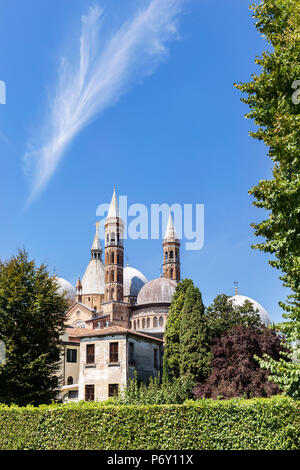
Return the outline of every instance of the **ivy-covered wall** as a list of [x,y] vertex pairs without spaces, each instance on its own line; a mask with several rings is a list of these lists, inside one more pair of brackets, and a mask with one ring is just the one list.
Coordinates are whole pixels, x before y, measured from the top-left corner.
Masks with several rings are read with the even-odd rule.
[[244,400],[240,399],[226,400],[201,400],[180,405],[149,405],[135,406],[127,405],[117,406],[100,403],[79,403],[75,404],[42,406],[38,408],[28,407],[24,408],[0,406],[0,449],[80,449],[131,450],[135,449],[164,450],[208,449],[212,450],[223,449],[298,449],[300,432],[299,403],[282,396],[272,398]]

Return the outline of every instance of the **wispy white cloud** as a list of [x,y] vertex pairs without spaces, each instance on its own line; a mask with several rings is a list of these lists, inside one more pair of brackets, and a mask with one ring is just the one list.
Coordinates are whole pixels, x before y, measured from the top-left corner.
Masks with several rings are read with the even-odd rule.
[[117,30],[108,34],[107,30],[102,33],[101,29],[104,19],[103,10],[96,6],[91,7],[86,16],[82,17],[80,45],[76,62],[62,59],[54,98],[49,106],[49,111],[42,130],[36,137],[40,139],[41,145],[33,144],[25,156],[26,165],[30,166],[32,174],[32,187],[28,202],[29,203],[44,189],[49,180],[53,175],[67,147],[82,128],[106,108],[114,104],[119,98],[123,94],[139,80],[154,71],[156,65],[165,57],[167,52],[166,45],[168,41],[177,37],[177,30],[176,23],[184,0],[144,0],[142,9],[140,9]]

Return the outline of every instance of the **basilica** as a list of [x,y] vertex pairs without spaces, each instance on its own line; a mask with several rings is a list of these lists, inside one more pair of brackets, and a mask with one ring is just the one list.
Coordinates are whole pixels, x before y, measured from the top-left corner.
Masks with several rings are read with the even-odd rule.
[[[139,270],[124,264],[123,222],[120,216],[115,189],[114,191],[105,224],[105,246],[103,251],[99,233],[99,223],[96,224],[96,231],[91,248],[91,257],[82,279],[79,278],[75,288],[67,281],[61,278],[57,278],[60,292],[66,296],[70,307],[65,316],[65,332],[62,338],[63,353],[60,373],[61,383],[60,396],[63,401],[76,400],[105,400],[117,393],[128,384],[128,380],[136,375],[141,379],[146,381],[151,377],[158,377],[162,372],[163,337],[169,308],[177,283],[180,279],[180,242],[176,233],[171,212],[162,244],[162,276],[149,282]],[[231,299],[234,305],[241,305],[248,299],[257,310],[263,323],[269,326],[270,320],[268,314],[260,304],[251,298],[239,295],[236,288],[235,294]]]

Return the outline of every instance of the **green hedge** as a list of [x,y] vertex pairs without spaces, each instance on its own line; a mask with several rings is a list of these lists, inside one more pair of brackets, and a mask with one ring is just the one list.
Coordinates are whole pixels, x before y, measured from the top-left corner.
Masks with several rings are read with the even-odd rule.
[[148,449],[152,450],[219,449],[299,449],[299,403],[282,396],[272,398],[244,400],[238,399],[224,401],[202,400],[195,402],[188,402],[182,405],[148,405],[136,406],[128,405],[116,406],[98,403],[82,403],[19,408],[0,405],[0,449],[96,449],[117,450]]

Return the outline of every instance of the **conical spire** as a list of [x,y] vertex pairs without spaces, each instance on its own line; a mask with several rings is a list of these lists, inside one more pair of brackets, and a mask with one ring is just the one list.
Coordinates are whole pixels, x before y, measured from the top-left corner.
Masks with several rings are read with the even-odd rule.
[[175,228],[172,216],[170,210],[168,222],[165,235],[164,240],[178,240],[178,237]]
[[115,188],[114,189],[114,190],[110,206],[108,213],[107,218],[116,218],[120,217],[119,213],[119,209],[117,199]]
[[100,252],[101,255],[102,253],[102,247],[100,238],[99,229],[100,223],[98,222],[96,222],[96,231],[91,249],[91,252]]

